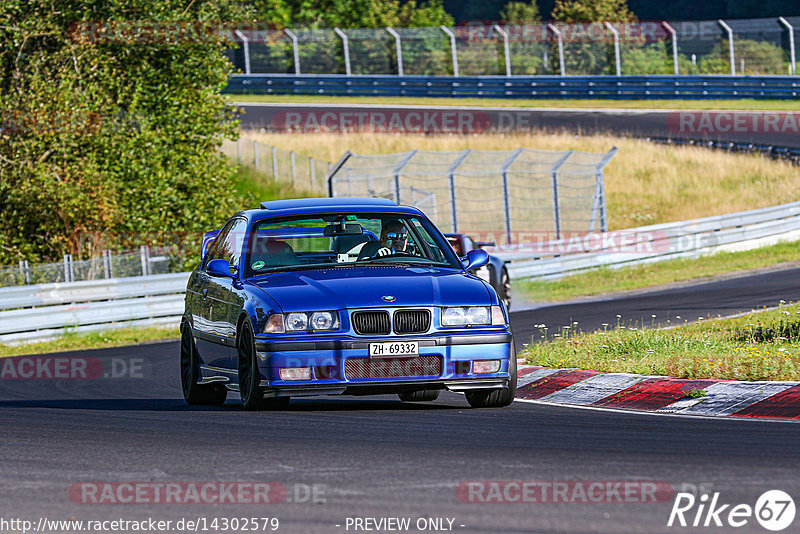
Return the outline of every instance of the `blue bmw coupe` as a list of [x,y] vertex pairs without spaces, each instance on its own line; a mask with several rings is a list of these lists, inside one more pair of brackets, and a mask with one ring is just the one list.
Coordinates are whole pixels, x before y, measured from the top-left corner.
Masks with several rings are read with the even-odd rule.
[[185,312],[181,322],[180,362],[182,389],[188,404],[223,404],[229,391],[239,391],[245,410],[286,408],[292,396],[396,394],[404,401],[433,401],[443,389],[464,393],[472,407],[500,407],[512,403],[517,385],[516,357],[506,307],[489,284],[469,272],[489,261],[485,250],[473,250],[460,259],[434,224],[418,209],[375,198],[323,198],[263,202],[260,209],[242,211],[234,215],[222,229],[205,234],[201,265],[192,273],[187,286]]

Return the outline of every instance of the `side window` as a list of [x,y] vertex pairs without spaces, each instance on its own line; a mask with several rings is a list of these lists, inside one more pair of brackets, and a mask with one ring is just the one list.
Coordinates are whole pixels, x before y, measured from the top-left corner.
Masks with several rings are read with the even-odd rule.
[[207,256],[206,264],[213,259],[223,259],[229,262],[230,265],[238,268],[247,224],[245,220],[236,218],[227,223],[211,246]]

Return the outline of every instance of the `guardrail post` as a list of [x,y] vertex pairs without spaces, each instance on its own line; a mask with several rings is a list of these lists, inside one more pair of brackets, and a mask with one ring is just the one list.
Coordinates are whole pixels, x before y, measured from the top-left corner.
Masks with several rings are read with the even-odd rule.
[[452,232],[458,233],[457,204],[457,200],[455,186],[455,171],[472,151],[471,149],[467,149],[458,156],[448,170],[449,180],[449,194],[450,198],[451,222]]
[[402,53],[401,40],[400,36],[392,27],[387,27],[386,29],[388,33],[393,36],[395,40],[395,44],[397,61],[398,75],[403,77],[403,66]]
[[440,27],[444,33],[448,35],[450,39],[452,59],[453,69],[453,76],[459,76],[459,71],[457,54],[456,39],[454,33],[446,26],[442,25]]
[[735,57],[734,48],[734,37],[732,29],[721,19],[719,19],[718,22],[723,29],[727,31],[729,42],[729,56],[731,68],[731,75],[736,75]]
[[254,140],[253,144],[254,166],[257,171],[259,167],[259,165],[258,142]]
[[552,24],[548,24],[547,28],[555,34],[557,38],[557,42],[559,57],[560,76],[565,76],[565,66],[564,53],[563,40],[561,32]]
[[493,25],[493,29],[502,36],[504,45],[504,56],[505,62],[506,76],[511,76],[510,50],[508,36],[507,34],[498,24]]
[[291,38],[293,49],[293,54],[295,74],[300,76],[301,72],[298,39],[296,35],[290,29],[286,28],[284,31],[284,33]]
[[506,244],[512,244],[512,228],[510,208],[510,194],[508,180],[508,170],[514,162],[524,150],[520,148],[513,152],[509,159],[504,163],[501,170],[502,174],[502,185],[504,208],[504,213],[506,237]]
[[343,45],[346,75],[351,76],[351,69],[349,49],[349,43],[348,39],[346,35],[342,30],[337,27],[334,28],[335,33],[341,37]]
[[24,281],[24,285],[30,285],[30,272],[28,260],[21,260],[19,263],[21,273],[21,277]]
[[621,76],[621,61],[620,52],[619,35],[618,31],[614,28],[612,24],[608,22],[605,22],[607,29],[611,31],[613,35],[614,39],[615,61],[615,68],[617,76]]
[[234,33],[242,40],[243,46],[243,50],[245,65],[245,74],[251,74],[250,64],[249,45],[249,39],[239,30],[235,28]]
[[796,69],[795,46],[794,33],[794,29],[784,17],[778,17],[779,22],[785,26],[789,31],[790,58],[791,68],[791,73],[796,76],[797,73]]
[[290,151],[290,162],[291,172],[292,184],[294,188],[296,185],[296,168],[295,153],[292,151]]
[[679,64],[678,48],[677,37],[677,33],[675,29],[669,24],[665,21],[662,21],[662,24],[665,28],[671,34],[672,48],[673,57],[674,73],[676,76],[680,75]]
[[273,177],[273,181],[277,181],[278,179],[278,175],[277,152],[277,148],[274,146],[272,146],[272,161]]

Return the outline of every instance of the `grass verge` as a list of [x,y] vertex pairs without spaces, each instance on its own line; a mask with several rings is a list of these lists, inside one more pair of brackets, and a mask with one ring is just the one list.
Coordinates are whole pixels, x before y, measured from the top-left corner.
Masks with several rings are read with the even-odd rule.
[[644,140],[604,136],[578,136],[570,134],[548,134],[535,132],[522,134],[485,134],[469,136],[434,136],[362,133],[340,134],[283,134],[249,133],[244,137],[334,163],[349,149],[361,154],[374,154],[404,152],[412,149],[454,151],[469,149],[484,150],[508,150],[520,147],[549,150],[574,150],[599,153],[606,152],[616,145],[620,150],[605,169],[605,185],[610,229],[614,230],[664,222],[697,218],[770,206],[800,199],[800,173],[789,163],[751,154],[732,154],[693,146],[679,147],[655,144]]
[[105,348],[137,344],[166,339],[176,339],[180,336],[177,327],[172,328],[164,327],[129,327],[90,332],[77,332],[66,330],[62,336],[50,341],[9,346],[0,343],[0,358],[14,356]]
[[235,177],[236,203],[242,209],[257,208],[262,201],[275,200],[293,198],[316,197],[320,194],[293,188],[291,182],[281,181],[276,181],[251,167],[239,165]]
[[403,97],[350,97],[319,95],[285,95],[225,94],[231,102],[255,102],[297,104],[318,104],[322,103],[343,104],[427,105],[434,106],[456,106],[534,108],[578,108],[631,109],[690,109],[713,110],[779,110],[792,111],[796,110],[796,102],[791,100],[756,100],[752,99],[730,100],[610,100],[594,99],[527,99],[471,98]]
[[609,293],[639,289],[677,282],[694,281],[725,274],[773,266],[793,262],[800,261],[800,241],[780,243],[747,251],[733,252],[720,252],[694,259],[676,259],[617,269],[604,268],[550,281],[538,281],[516,280],[513,284],[514,291],[522,293],[522,298],[535,302],[554,302]]
[[549,340],[531,344],[521,355],[530,364],[548,367],[589,369],[604,372],[621,372],[652,375],[664,375],[682,378],[706,378],[748,380],[800,380],[800,304],[784,304],[773,310],[751,313],[740,317],[702,321],[669,329],[640,329],[618,324],[616,328],[590,333],[574,333],[563,327],[556,337],[548,336]]

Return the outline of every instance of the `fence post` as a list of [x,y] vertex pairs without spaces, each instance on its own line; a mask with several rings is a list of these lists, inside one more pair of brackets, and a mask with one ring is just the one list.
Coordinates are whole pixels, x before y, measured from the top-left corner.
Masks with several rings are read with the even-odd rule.
[[142,271],[142,276],[147,276],[150,270],[149,267],[149,245],[141,245],[140,248],[141,263]]
[[278,175],[277,152],[277,148],[274,146],[272,146],[272,159],[273,177],[273,181],[277,181],[278,179]]
[[311,186],[312,191],[316,189],[315,163],[313,157],[309,157],[310,178]]
[[457,206],[457,200],[455,188],[455,171],[472,151],[471,149],[467,149],[458,156],[448,170],[449,180],[449,194],[450,198],[451,220],[452,232],[457,233],[458,231]]
[[348,149],[335,165],[329,163],[329,170],[326,176],[325,180],[327,185],[328,193],[328,197],[336,197],[333,184],[333,180],[335,176],[341,169],[352,155],[352,153]]
[[604,181],[604,168],[619,150],[615,145],[601,160],[597,165],[596,170],[596,188],[595,197],[593,204],[590,227],[590,231],[593,230],[597,212],[599,211],[600,217],[600,228],[602,232],[608,232],[608,227],[606,209]]
[[343,45],[346,75],[351,76],[351,67],[349,49],[349,43],[348,39],[346,35],[342,30],[337,27],[334,28],[335,33],[341,37]]
[[677,33],[675,29],[669,24],[665,21],[662,21],[662,24],[665,28],[671,34],[672,48],[674,69],[674,73],[676,76],[680,75],[679,64],[678,48],[677,37]]
[[418,152],[418,149],[413,149],[406,154],[395,167],[392,171],[394,182],[395,203],[400,204],[401,200],[400,175],[400,172]]
[[558,184],[558,170],[563,164],[574,152],[574,150],[568,150],[553,166],[551,170],[552,183],[554,227],[556,234],[556,240],[561,239],[561,226],[559,201]]
[[73,274],[72,262],[72,258],[71,254],[65,254],[63,258],[64,266],[65,278],[65,282],[72,282],[74,273]]
[[454,76],[459,76],[459,71],[457,54],[456,39],[454,33],[446,26],[442,25],[440,27],[444,33],[448,35],[450,39],[452,59],[453,69]]
[[504,45],[504,56],[505,62],[506,76],[511,76],[510,49],[508,37],[507,33],[502,29],[498,24],[493,25],[494,30],[502,36]]
[[237,163],[241,165],[242,157],[242,140],[240,136],[238,139],[237,137]]
[[606,27],[612,32],[614,39],[615,61],[615,66],[616,76],[621,76],[621,59],[620,54],[619,33],[610,22],[605,22]]
[[245,65],[245,74],[247,75],[251,74],[250,66],[249,43],[249,39],[239,30],[235,28],[234,33],[242,40],[243,46],[243,50]]
[[301,71],[299,55],[299,51],[298,38],[290,29],[286,28],[284,31],[287,36],[289,36],[292,42],[293,50],[294,67],[296,75],[300,75]]
[[547,28],[555,34],[557,38],[558,51],[559,55],[559,59],[560,75],[563,76],[565,75],[565,66],[564,55],[563,40],[561,32],[552,24],[547,24]]
[[104,267],[105,278],[108,279],[113,278],[112,268],[111,255],[110,251],[106,249],[102,250]]
[[736,75],[735,57],[734,48],[734,37],[732,29],[721,19],[719,19],[718,22],[723,29],[727,32],[729,40],[729,56],[731,67],[731,75]]
[[292,151],[290,151],[290,162],[291,170],[292,184],[294,188],[296,185],[296,168],[295,153]]
[[796,68],[795,47],[794,33],[794,29],[784,17],[778,17],[780,23],[784,25],[789,31],[790,58],[791,67],[791,71],[793,75],[797,74]]
[[257,171],[259,167],[258,141],[257,143],[254,139],[253,144],[254,166]]
[[403,65],[402,54],[401,39],[398,33],[391,27],[387,27],[386,29],[388,33],[393,36],[395,40],[395,44],[397,60],[398,75],[403,77]]
[[501,170],[502,174],[502,186],[504,206],[504,213],[506,236],[506,244],[512,244],[512,228],[510,208],[510,194],[508,180],[508,170],[510,167],[523,151],[525,149],[519,148],[513,152],[509,159],[504,163]]

